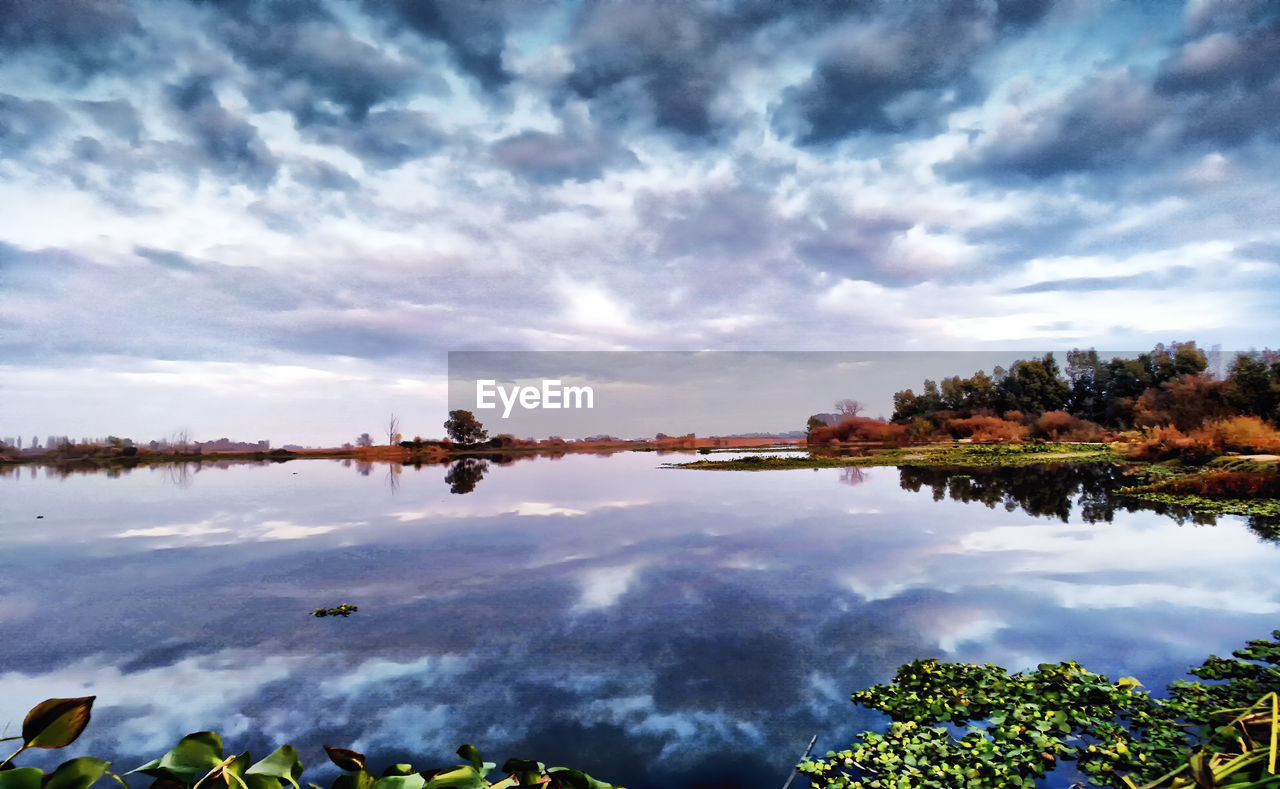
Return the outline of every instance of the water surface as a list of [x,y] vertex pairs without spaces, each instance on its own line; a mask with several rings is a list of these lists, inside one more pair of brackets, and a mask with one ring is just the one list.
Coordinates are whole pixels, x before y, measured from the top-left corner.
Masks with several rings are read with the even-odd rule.
[[[880,718],[849,703],[850,691],[890,678],[898,664],[922,657],[997,663],[1013,670],[1069,658],[1109,675],[1133,674],[1157,689],[1211,652],[1222,654],[1280,625],[1280,552],[1231,516],[1210,527],[1118,507],[1107,494],[1115,473],[1059,468],[950,473],[934,469],[828,469],[763,472],[681,471],[658,467],[671,457],[628,453],[415,469],[319,461],[58,477],[27,468],[0,478],[0,720],[17,729],[27,708],[46,697],[97,694],[93,723],[72,750],[23,758],[38,765],[92,752],[128,769],[164,751],[186,732],[216,728],[234,749],[262,755],[284,741],[299,745],[311,780],[327,784],[322,743],[369,752],[375,767],[408,759],[420,766],[455,763],[454,748],[469,741],[494,762],[516,755],[572,765],[630,786],[780,786],[811,735],[819,734],[817,752],[844,746]],[[344,602],[360,606],[351,618],[316,619],[310,611]]]

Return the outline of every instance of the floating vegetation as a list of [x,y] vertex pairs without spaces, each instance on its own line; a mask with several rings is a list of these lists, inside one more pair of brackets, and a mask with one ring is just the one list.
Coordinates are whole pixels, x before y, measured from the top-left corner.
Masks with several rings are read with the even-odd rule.
[[344,604],[331,608],[323,608],[315,610],[312,614],[316,617],[341,616],[347,618],[350,614],[358,611],[358,606],[349,604]]
[[1168,687],[1168,698],[1154,698],[1131,676],[1113,682],[1072,662],[1042,664],[1034,671],[1012,674],[997,666],[918,660],[900,667],[893,681],[852,694],[854,703],[886,713],[893,721],[886,732],[863,732],[852,748],[800,763],[799,770],[815,787],[847,789],[925,789],[1030,787],[1063,762],[1070,762],[1094,784],[1123,789],[1212,789],[1216,787],[1280,787],[1277,771],[1277,740],[1280,736],[1280,670],[1280,630],[1269,640],[1256,640],[1234,653],[1234,659],[1212,656],[1190,673],[1215,684],[1178,680]]

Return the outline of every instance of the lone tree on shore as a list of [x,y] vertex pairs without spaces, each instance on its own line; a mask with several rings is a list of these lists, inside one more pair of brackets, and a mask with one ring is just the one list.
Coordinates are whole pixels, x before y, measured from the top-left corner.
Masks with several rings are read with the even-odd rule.
[[396,445],[401,439],[401,434],[399,430],[399,421],[397,415],[391,414],[386,430],[388,438],[388,445]]
[[443,425],[451,439],[457,443],[466,444],[477,443],[488,439],[488,432],[469,410],[451,410],[449,414],[449,419],[445,421]]
[[835,407],[838,414],[845,418],[856,417],[865,407],[860,401],[850,398],[846,398],[836,402]]

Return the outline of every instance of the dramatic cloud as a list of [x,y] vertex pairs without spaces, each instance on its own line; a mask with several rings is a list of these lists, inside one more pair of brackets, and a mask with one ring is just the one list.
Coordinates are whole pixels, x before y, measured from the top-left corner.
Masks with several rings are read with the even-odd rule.
[[[1275,217],[1280,211],[1280,17],[1268,2],[1201,0],[1175,5],[955,0],[925,3],[742,0],[688,3],[593,0],[577,4],[392,0],[298,3],[283,0],[0,2],[0,241],[7,253],[0,275],[18,296],[0,320],[8,380],[21,391],[46,391],[33,363],[125,373],[132,363],[380,368],[388,402],[404,395],[395,380],[428,380],[450,349],[806,349],[1090,346],[1139,348],[1180,338],[1231,347],[1268,346],[1280,320],[1268,305],[1277,283]],[[8,403],[5,420],[54,424],[65,418],[38,397]],[[143,412],[169,409],[139,381],[123,380]],[[114,413],[87,402],[75,412],[85,434]],[[1083,307],[1064,296],[1089,292]]]

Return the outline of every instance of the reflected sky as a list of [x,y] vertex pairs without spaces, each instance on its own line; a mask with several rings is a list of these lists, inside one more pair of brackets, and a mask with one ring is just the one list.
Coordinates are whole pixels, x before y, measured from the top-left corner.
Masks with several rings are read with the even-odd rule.
[[[0,478],[6,506],[0,516],[0,719],[15,729],[30,706],[47,697],[98,694],[93,723],[70,753],[36,754],[27,765],[87,753],[116,758],[126,769],[159,754],[190,730],[218,729],[232,748],[263,754],[284,741],[299,745],[311,779],[325,783],[323,743],[366,750],[376,763],[447,764],[459,743],[472,742],[492,761],[518,755],[577,766],[629,786],[779,786],[813,733],[819,753],[844,745],[878,718],[848,702],[850,691],[890,678],[896,665],[921,657],[997,663],[1013,670],[1069,658],[1109,675],[1132,674],[1158,689],[1211,652],[1222,654],[1278,626],[1280,552],[1232,517],[1210,527],[1107,504],[1108,479],[1057,470],[946,473],[935,469],[830,469],[735,473],[665,469],[653,452],[489,462],[466,496],[451,492],[461,478],[450,466],[361,469],[329,460],[203,468],[184,475],[142,467],[122,476],[19,474]],[[344,602],[360,606],[351,618],[316,619],[310,611]]]

